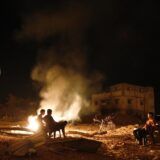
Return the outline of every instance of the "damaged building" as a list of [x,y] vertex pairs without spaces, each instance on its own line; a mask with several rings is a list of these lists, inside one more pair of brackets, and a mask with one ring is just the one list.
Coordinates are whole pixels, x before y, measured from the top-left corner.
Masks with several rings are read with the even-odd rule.
[[153,112],[155,111],[154,104],[154,91],[153,87],[145,87],[129,84],[125,83],[121,83],[109,87],[107,91],[103,93],[94,94],[92,97],[92,107],[94,107],[99,110],[103,113],[110,111],[120,111],[124,113],[133,113],[144,116],[147,112]]

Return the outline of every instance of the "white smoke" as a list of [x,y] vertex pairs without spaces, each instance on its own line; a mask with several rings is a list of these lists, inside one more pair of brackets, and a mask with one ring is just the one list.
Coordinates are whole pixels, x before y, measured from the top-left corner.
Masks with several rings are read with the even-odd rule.
[[85,78],[80,74],[71,69],[65,68],[59,65],[53,65],[48,68],[45,68],[43,64],[38,64],[34,69],[32,73],[32,79],[40,82],[44,85],[43,86],[40,92],[40,96],[42,99],[40,103],[40,108],[38,109],[49,109],[49,108],[53,110],[53,116],[56,121],[64,119],[67,120],[80,120],[79,113],[81,111],[82,107],[87,107],[86,102],[85,94],[88,87],[87,85],[88,83],[87,79]]
[[53,110],[53,116],[55,120],[80,120],[80,115],[92,112],[95,109],[89,106],[88,95],[91,95],[92,89],[99,87],[100,82],[103,78],[99,73],[96,77],[86,71],[88,67],[87,52],[88,45],[86,36],[86,32],[88,28],[91,21],[90,18],[93,13],[93,9],[90,4],[85,1],[76,2],[71,0],[67,5],[62,5],[61,9],[55,11],[41,10],[35,11],[31,14],[25,17],[23,23],[22,30],[19,35],[23,38],[28,39],[26,38],[35,40],[38,45],[38,51],[42,52],[38,60],[38,64],[34,68],[32,72],[32,79],[40,83],[41,85],[40,96],[41,100],[39,109],[49,109],[49,108]]

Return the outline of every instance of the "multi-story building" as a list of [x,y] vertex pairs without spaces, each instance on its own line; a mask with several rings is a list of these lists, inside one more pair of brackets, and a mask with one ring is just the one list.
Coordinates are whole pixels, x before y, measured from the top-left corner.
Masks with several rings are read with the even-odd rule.
[[154,104],[154,91],[153,87],[145,87],[129,84],[125,83],[122,83],[114,85],[110,87],[109,87],[108,91],[104,92],[105,93],[94,94],[92,97],[92,107],[94,107],[97,109],[105,111],[114,110],[118,110],[124,112],[132,112],[142,115],[146,114],[148,112],[153,112],[155,111]]

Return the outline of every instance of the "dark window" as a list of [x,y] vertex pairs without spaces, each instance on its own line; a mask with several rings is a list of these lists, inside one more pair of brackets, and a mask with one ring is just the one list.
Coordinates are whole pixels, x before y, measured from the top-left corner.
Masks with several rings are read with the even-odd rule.
[[144,105],[144,101],[142,100],[140,100],[140,105]]
[[101,102],[101,105],[105,106],[103,105],[107,105],[106,104],[105,100],[101,100],[100,104]]
[[109,106],[110,103],[110,100],[108,99],[107,98],[106,102]]
[[115,104],[118,104],[119,103],[119,99],[115,99]]
[[93,103],[97,106],[98,105],[98,101],[96,101]]
[[110,100],[108,99],[104,99],[106,100],[101,100],[101,104],[104,105],[109,105],[110,104]]
[[132,99],[128,99],[128,104],[132,104]]

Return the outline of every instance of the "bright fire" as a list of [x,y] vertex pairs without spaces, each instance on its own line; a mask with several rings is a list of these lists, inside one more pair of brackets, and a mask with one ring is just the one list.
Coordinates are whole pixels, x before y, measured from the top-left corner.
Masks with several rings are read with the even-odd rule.
[[[52,112],[54,120],[58,122],[59,121],[64,120],[71,121],[76,120],[80,120],[79,116],[80,108],[81,110],[82,101],[81,97],[79,95],[75,95],[74,100],[71,105],[66,109],[68,110],[58,110],[58,111],[53,107],[45,107],[48,106],[56,106],[52,103],[49,102],[51,101],[43,101],[43,103],[41,103],[41,107],[37,110],[38,115],[41,109],[45,109],[45,112],[47,112],[47,109],[52,109],[53,113]],[[36,120],[37,118],[37,116],[29,116],[28,119],[28,124],[27,128],[33,131],[38,131],[39,126]]]
[[[39,115],[39,111],[44,108],[47,113],[47,109],[52,109],[52,114],[55,121],[68,120],[66,121],[80,120],[79,113],[82,105],[82,101],[81,97],[78,94],[74,96],[74,101],[71,103],[69,107],[67,106],[68,107],[62,106],[64,107],[60,108],[61,107],[55,104],[59,103],[55,101],[55,102],[48,100],[48,101],[46,100],[41,102],[41,106],[38,110],[37,112]],[[52,107],[47,107],[47,106],[51,106]]]
[[39,125],[37,121],[36,122],[37,116],[29,116],[28,119],[28,124],[27,128],[33,131],[38,131],[39,127]]

